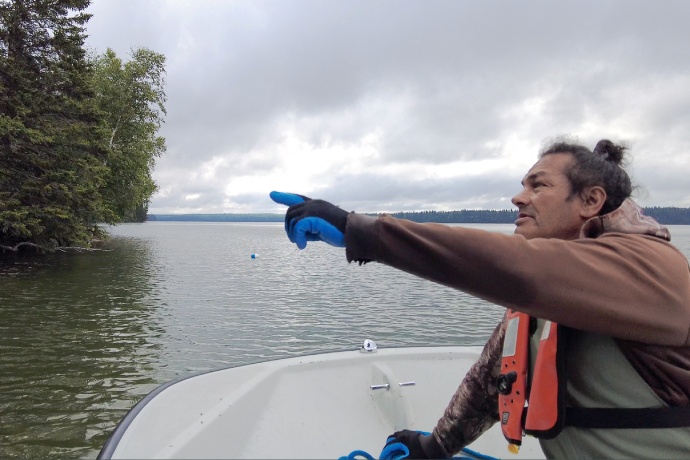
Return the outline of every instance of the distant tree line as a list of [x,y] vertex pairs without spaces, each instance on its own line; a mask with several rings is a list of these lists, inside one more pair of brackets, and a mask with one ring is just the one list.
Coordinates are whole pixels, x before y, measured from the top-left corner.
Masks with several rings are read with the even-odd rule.
[[150,175],[155,159],[165,151],[164,139],[156,135],[164,113],[164,56],[145,49],[133,50],[131,62],[123,63],[110,49],[103,56],[90,56],[84,48],[86,24],[91,15],[84,13],[91,0],[0,0],[0,253],[28,248],[43,252],[71,246],[88,247],[100,234],[98,223],[115,223],[131,220],[145,220],[149,200],[156,189]]
[[[417,222],[460,223],[514,223],[517,218],[517,210],[462,210],[460,211],[447,211],[449,212],[438,211],[404,212],[392,213],[394,217],[407,219]],[[690,208],[666,207],[647,207],[643,209],[644,214],[653,218],[663,225],[690,225]]]
[[285,216],[281,214],[268,214],[256,213],[254,214],[162,214],[148,215],[148,221],[165,221],[188,222],[282,222]]
[[[453,223],[502,224],[512,224],[517,218],[517,210],[461,210],[459,211],[432,211],[400,212],[390,213],[393,217],[405,219],[417,222]],[[285,214],[183,214],[179,215],[171,214],[157,214],[149,216],[149,220],[156,221],[234,222],[282,222]],[[690,225],[690,208],[664,207],[649,207],[643,209],[645,214],[655,219],[660,223],[666,225]]]
[[644,214],[653,218],[663,225],[690,225],[690,208],[666,207],[646,207],[644,210]]

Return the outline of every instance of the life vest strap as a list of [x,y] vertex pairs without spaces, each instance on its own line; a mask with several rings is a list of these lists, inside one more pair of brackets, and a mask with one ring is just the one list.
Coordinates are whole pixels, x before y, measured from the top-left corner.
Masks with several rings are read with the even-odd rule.
[[690,427],[690,406],[677,406],[675,407],[641,408],[592,408],[570,407],[566,408],[566,426],[583,428],[624,429],[647,428],[671,428]]

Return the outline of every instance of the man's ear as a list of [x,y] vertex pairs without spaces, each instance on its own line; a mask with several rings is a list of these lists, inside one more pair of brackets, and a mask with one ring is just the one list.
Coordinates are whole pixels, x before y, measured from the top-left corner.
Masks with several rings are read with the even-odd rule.
[[601,186],[592,186],[583,191],[581,196],[582,198],[581,217],[588,219],[598,215],[606,202],[607,196],[606,192]]

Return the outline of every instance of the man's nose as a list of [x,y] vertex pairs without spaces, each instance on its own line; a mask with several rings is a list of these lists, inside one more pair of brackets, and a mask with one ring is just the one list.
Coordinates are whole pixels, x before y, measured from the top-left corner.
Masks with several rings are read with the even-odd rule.
[[518,207],[518,208],[527,204],[528,199],[524,189],[522,191],[513,197],[512,197],[511,201],[514,206]]

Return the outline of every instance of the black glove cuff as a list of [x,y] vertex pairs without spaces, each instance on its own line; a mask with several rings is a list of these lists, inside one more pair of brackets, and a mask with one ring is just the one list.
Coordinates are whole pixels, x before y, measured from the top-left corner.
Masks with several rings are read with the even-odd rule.
[[421,447],[425,454],[429,459],[439,459],[450,458],[449,454],[446,453],[444,448],[442,447],[433,434],[428,434],[430,435],[420,436],[419,440]]

